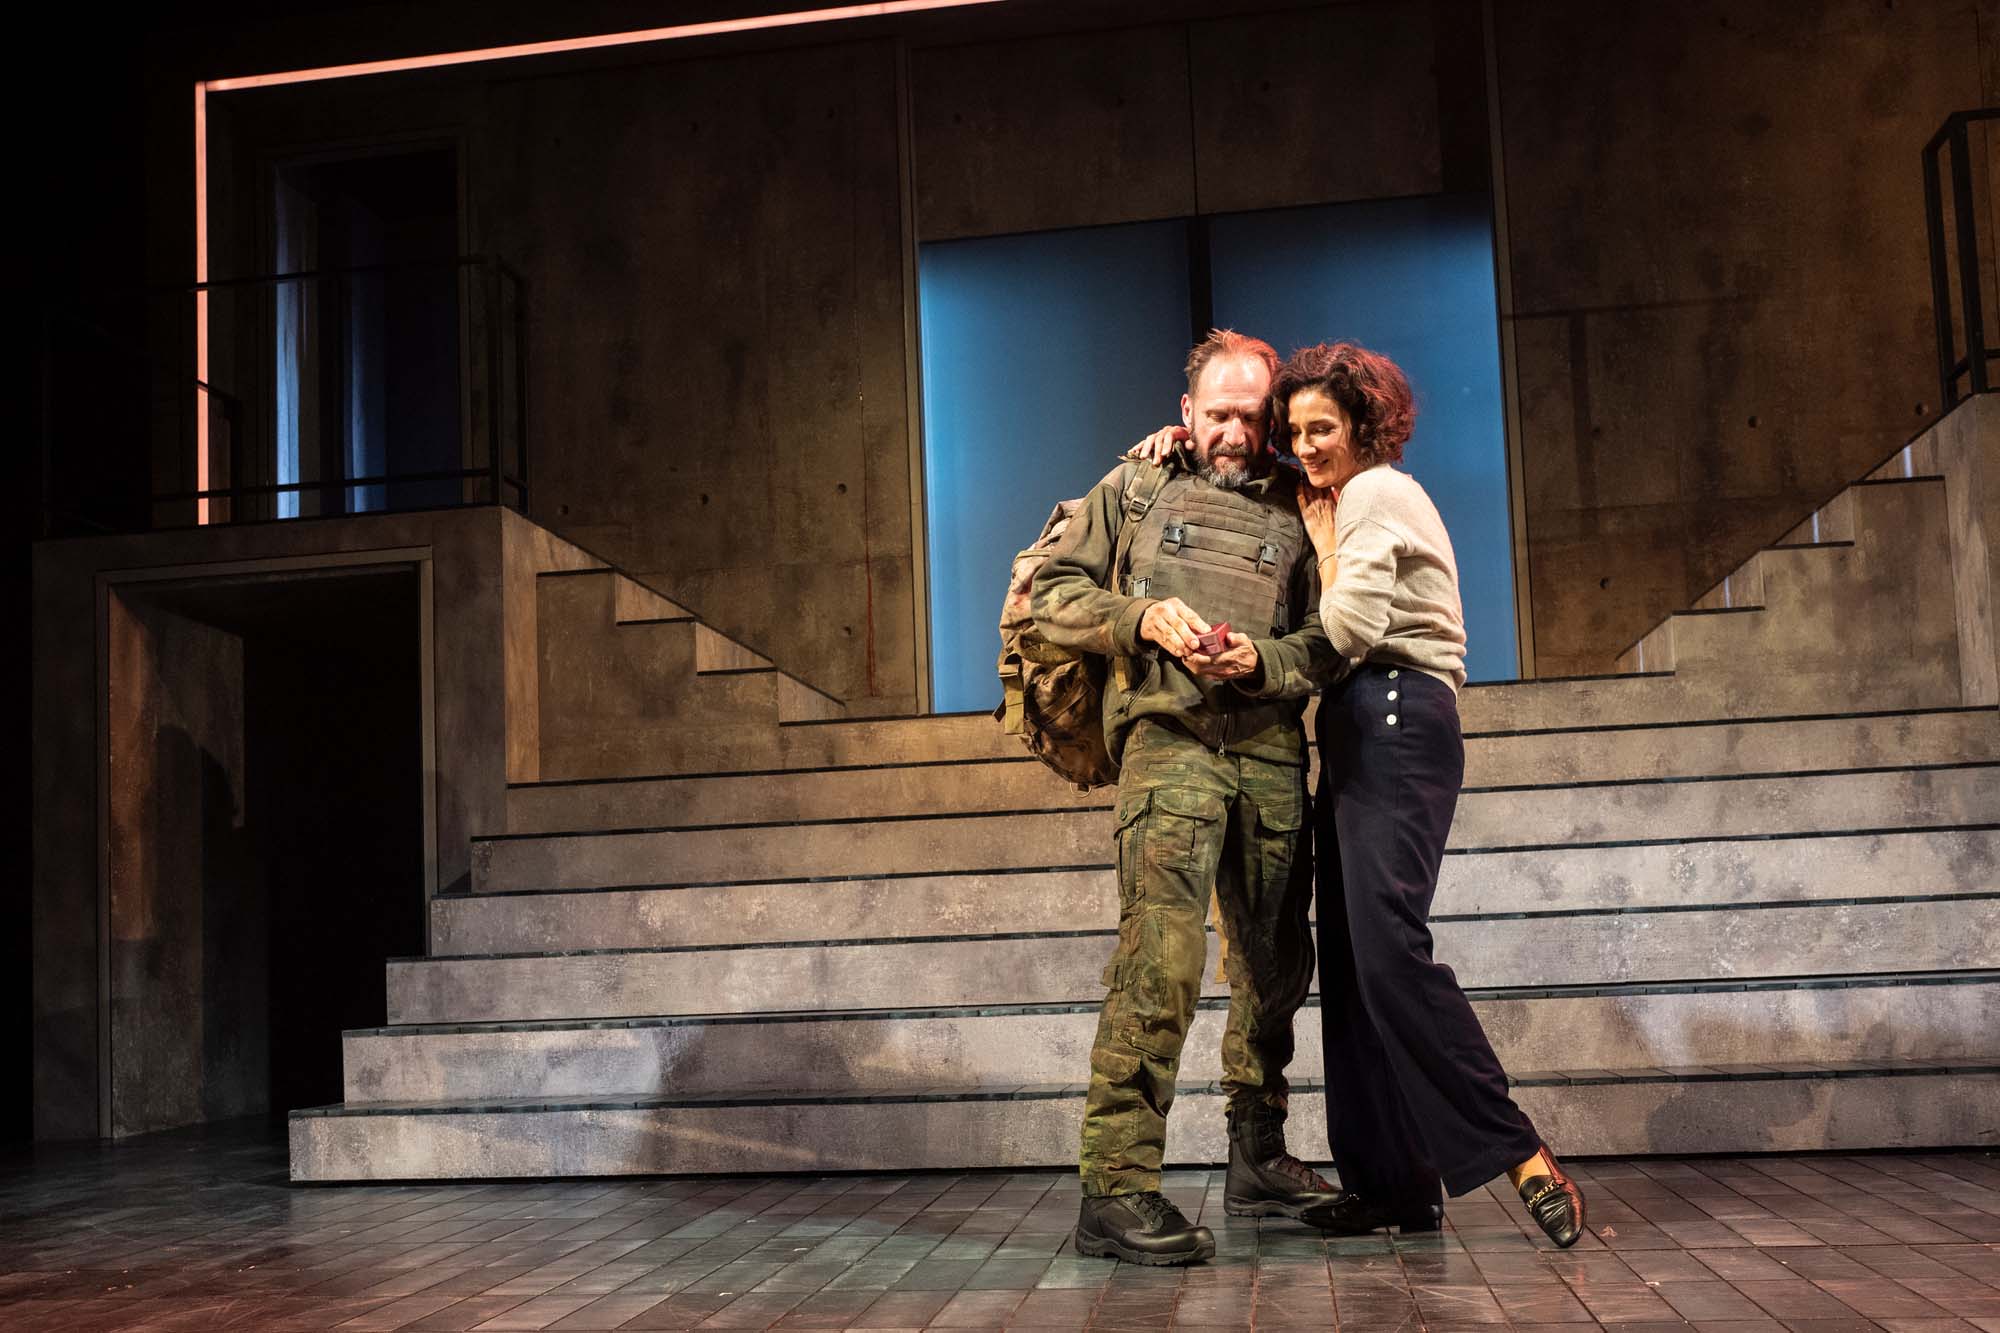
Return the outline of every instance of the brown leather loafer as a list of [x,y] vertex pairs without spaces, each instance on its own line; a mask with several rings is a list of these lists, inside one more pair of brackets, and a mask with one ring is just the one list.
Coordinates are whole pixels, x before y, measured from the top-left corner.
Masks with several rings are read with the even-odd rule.
[[1553,1153],[1543,1146],[1541,1153],[1550,1168],[1550,1174],[1531,1176],[1518,1187],[1519,1194],[1533,1219],[1558,1247],[1567,1248],[1573,1246],[1583,1233],[1585,1226],[1585,1200],[1579,1188],[1562,1170]]

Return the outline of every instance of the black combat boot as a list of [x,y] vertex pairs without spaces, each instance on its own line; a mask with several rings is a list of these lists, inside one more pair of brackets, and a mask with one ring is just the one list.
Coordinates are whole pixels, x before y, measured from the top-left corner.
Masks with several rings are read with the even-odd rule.
[[1260,1104],[1229,1111],[1229,1155],[1225,1189],[1225,1212],[1232,1216],[1282,1216],[1300,1220],[1308,1209],[1331,1207],[1338,1194],[1331,1184],[1286,1150],[1283,1131],[1284,1117],[1278,1109]]
[[1162,1266],[1187,1265],[1206,1261],[1216,1254],[1216,1243],[1210,1228],[1193,1225],[1160,1191],[1149,1191],[1135,1194],[1083,1196],[1074,1241],[1077,1252],[1088,1256],[1116,1258],[1135,1264]]

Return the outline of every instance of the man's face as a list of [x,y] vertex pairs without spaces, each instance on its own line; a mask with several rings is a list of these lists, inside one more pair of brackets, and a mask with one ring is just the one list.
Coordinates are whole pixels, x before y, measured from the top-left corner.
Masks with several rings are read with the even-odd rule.
[[1203,369],[1192,394],[1182,396],[1183,422],[1190,432],[1189,445],[1202,469],[1212,472],[1218,484],[1230,485],[1262,470],[1265,461],[1266,403],[1270,387],[1270,373],[1263,362],[1252,356],[1217,356]]

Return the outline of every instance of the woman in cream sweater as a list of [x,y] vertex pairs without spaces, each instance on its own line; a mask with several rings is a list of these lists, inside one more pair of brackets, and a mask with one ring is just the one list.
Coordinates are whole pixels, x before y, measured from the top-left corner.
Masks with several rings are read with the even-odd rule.
[[1321,767],[1315,809],[1318,944],[1329,1137],[1344,1193],[1308,1222],[1341,1232],[1436,1229],[1440,1188],[1460,1196],[1505,1170],[1543,1230],[1560,1246],[1573,1245],[1584,1227],[1584,1200],[1508,1093],[1506,1076],[1451,969],[1433,960],[1428,917],[1463,776],[1463,749],[1455,695],[1464,681],[1464,631],[1454,552],[1437,510],[1416,480],[1395,468],[1410,434],[1415,411],[1407,379],[1390,359],[1350,343],[1302,348],[1282,367],[1273,385],[1274,441],[1297,456],[1311,485],[1299,489],[1300,509],[1320,561],[1322,626],[1353,669],[1321,697],[1317,725]]

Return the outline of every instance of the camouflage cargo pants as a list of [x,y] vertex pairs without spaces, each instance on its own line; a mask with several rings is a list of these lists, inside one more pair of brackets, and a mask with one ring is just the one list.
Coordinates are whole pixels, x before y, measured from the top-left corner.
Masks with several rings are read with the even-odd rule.
[[1308,994],[1314,961],[1307,920],[1312,890],[1302,768],[1231,754],[1218,756],[1185,733],[1143,720],[1130,733],[1123,753],[1117,807],[1120,916],[1119,943],[1103,978],[1109,988],[1094,1041],[1079,1160],[1085,1194],[1115,1194],[1157,1189],[1181,1049],[1197,1005],[1206,956],[1205,921],[1212,891],[1221,908],[1229,952],[1230,1004],[1222,1050],[1223,1084],[1231,1105],[1285,1105],[1294,1015]]

